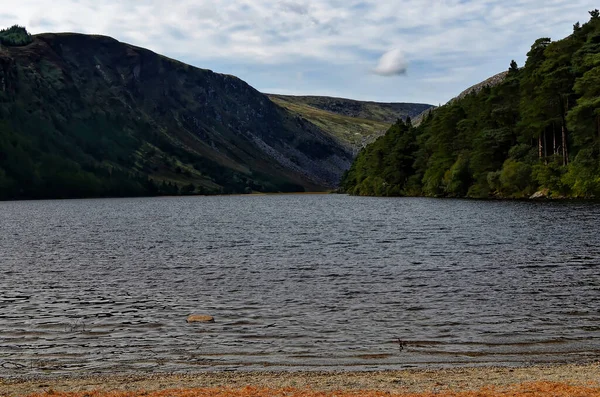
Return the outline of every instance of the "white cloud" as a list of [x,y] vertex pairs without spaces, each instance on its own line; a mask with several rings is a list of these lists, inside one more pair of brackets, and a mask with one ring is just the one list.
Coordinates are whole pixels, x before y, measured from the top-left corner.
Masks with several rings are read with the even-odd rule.
[[381,56],[377,65],[373,71],[376,74],[383,76],[393,76],[406,74],[408,65],[405,59],[404,55],[400,49],[394,49],[387,52]]
[[[3,9],[11,11],[0,15],[0,24],[7,26],[15,23],[24,24],[34,33],[49,31],[73,31],[108,35],[202,67],[210,64],[216,71],[231,72],[218,69],[218,65],[239,65],[280,71],[291,65],[310,63],[329,65],[330,74],[342,68],[356,70],[356,74],[347,84],[351,86],[367,76],[382,54],[392,48],[400,48],[405,58],[411,60],[411,76],[404,81],[421,81],[427,77],[442,76],[454,68],[471,65],[489,65],[493,70],[482,71],[483,75],[492,75],[506,67],[513,57],[522,64],[525,52],[534,40],[544,35],[557,39],[569,35],[573,22],[588,20],[587,11],[597,7],[597,0],[288,0],[180,0],[172,2],[161,0],[2,0]],[[406,65],[399,56],[387,53],[374,70],[387,74],[400,73]],[[464,79],[479,78],[478,74],[468,74],[456,83],[456,90],[477,82]],[[272,86],[266,80],[252,81],[252,74],[247,79],[256,86]],[[373,87],[373,96],[382,91],[380,87]],[[323,90],[322,83],[328,79],[320,79],[318,88]],[[333,96],[340,87],[331,87]],[[302,80],[310,85],[310,75]],[[292,80],[298,70],[289,72]]]
[[[35,33],[51,29],[112,35],[121,40],[136,40],[135,44],[151,47],[158,51],[185,54],[197,54],[204,58],[237,57],[251,62],[276,63],[300,57],[327,59],[332,47],[356,47],[381,53],[389,48],[400,47],[412,59],[416,56],[420,58],[443,57],[444,53],[460,51],[466,53],[498,49],[497,44],[505,46],[512,43],[514,38],[564,23],[568,27],[592,6],[592,2],[583,0],[527,1],[473,0],[469,2],[457,0],[382,0],[378,1],[304,0],[182,0],[175,2],[152,0],[108,0],[101,2],[90,0],[64,0],[60,2],[44,0],[3,0],[4,5]],[[355,53],[340,53],[341,62],[355,61],[361,59]],[[174,38],[168,31],[173,26],[185,33],[185,37]]]

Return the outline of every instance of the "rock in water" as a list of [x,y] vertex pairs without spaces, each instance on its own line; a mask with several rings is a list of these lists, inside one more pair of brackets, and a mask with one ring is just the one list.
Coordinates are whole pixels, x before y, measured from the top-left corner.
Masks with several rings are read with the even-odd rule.
[[530,199],[534,200],[537,199],[545,199],[549,197],[549,193],[550,193],[549,189],[545,188],[537,192],[530,196]]
[[208,315],[192,314],[187,317],[187,322],[190,323],[198,322],[203,323],[214,323],[215,321],[213,316]]

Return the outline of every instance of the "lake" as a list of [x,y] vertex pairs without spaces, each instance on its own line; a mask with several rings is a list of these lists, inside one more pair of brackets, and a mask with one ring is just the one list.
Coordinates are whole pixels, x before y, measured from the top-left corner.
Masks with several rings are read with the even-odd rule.
[[[260,195],[244,196],[0,202],[0,375],[11,376],[82,374],[122,372],[181,372],[205,370],[360,370],[463,365],[525,365],[535,363],[588,362],[600,359],[600,204],[591,203],[484,201],[411,198],[362,198],[339,195]],[[187,324],[186,317],[193,312],[215,316],[214,324]]]

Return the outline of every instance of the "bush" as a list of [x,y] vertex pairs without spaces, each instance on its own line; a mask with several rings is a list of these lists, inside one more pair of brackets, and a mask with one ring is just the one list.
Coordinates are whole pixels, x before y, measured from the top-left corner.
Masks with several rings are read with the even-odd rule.
[[472,181],[469,172],[469,162],[467,157],[460,154],[456,161],[449,170],[446,171],[444,175],[443,182],[445,189],[444,188],[446,194],[451,197],[461,197],[465,196]]
[[493,192],[497,192],[501,190],[502,186],[500,180],[501,171],[495,171],[493,172],[489,172],[487,175],[487,182],[489,187]]
[[525,163],[516,161],[509,158],[505,162],[499,178],[501,185],[501,190],[503,194],[513,197],[522,197],[520,196],[531,194],[535,190],[531,187],[532,177],[531,179],[532,170],[531,166]]
[[479,198],[477,199],[488,198],[490,195],[490,187],[485,178],[482,178],[482,180],[476,181],[469,189],[467,193],[467,197],[472,198]]
[[568,167],[568,172],[562,177],[562,182],[570,187],[574,196],[588,198],[600,196],[600,171],[598,163],[598,156],[593,148],[587,148],[581,150],[577,155],[575,159]]
[[569,187],[565,185],[562,179],[567,169],[562,164],[562,158],[559,156],[553,156],[547,164],[539,163],[533,166],[532,175],[541,187],[548,188],[554,195],[565,195],[568,193]]

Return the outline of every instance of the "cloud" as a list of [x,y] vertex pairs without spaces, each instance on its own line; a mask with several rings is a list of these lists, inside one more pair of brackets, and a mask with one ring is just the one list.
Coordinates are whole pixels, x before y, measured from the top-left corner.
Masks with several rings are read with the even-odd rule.
[[301,2],[285,0],[280,2],[280,5],[283,9],[296,14],[304,15],[308,14],[308,4]]
[[[157,0],[63,0],[59,2],[47,0],[3,0],[3,5],[15,15],[16,22],[27,25],[36,34],[51,27],[57,30],[104,34],[164,53],[187,56],[202,54],[200,59],[238,59],[244,62],[271,64],[290,62],[308,58],[346,64],[359,62],[374,63],[376,59],[363,59],[360,52],[338,52],[331,61],[331,48],[354,48],[381,54],[391,48],[401,48],[408,59],[445,60],[449,55],[462,54],[482,56],[502,51],[520,41],[526,41],[528,45],[542,33],[547,35],[562,25],[561,34],[566,33],[575,21],[587,17],[587,10],[593,8],[595,1],[581,0],[546,0],[541,7],[539,0],[516,0],[512,2],[501,0],[244,0],[180,0],[171,3]],[[186,34],[182,37],[173,34],[173,26]]]
[[393,76],[402,75],[406,74],[408,65],[405,59],[404,55],[400,49],[394,49],[387,52],[381,56],[377,65],[373,70],[374,73],[381,76]]
[[[508,67],[511,58],[523,65],[526,52],[535,39],[546,36],[558,39],[570,34],[573,23],[590,19],[586,11],[597,8],[597,0],[363,0],[180,0],[173,2],[156,0],[2,0],[2,5],[11,15],[0,14],[0,21],[5,27],[17,23],[26,26],[33,33],[41,33],[49,30],[104,34],[198,66],[239,75],[258,88],[275,86],[269,79],[274,75],[281,76],[281,84],[294,80],[299,69],[318,65],[319,73],[305,73],[301,88],[305,92],[329,90],[331,95],[352,95],[356,92],[374,99],[404,94],[397,87],[367,71],[390,76],[406,71],[406,59],[410,59],[410,77],[403,80],[403,86],[416,96],[427,91],[440,96],[436,103],[455,95],[467,87]],[[443,78],[458,68],[477,65],[476,72],[461,74],[453,81]],[[346,82],[332,77],[342,70],[348,73]],[[447,85],[432,88],[433,80],[448,81]]]

